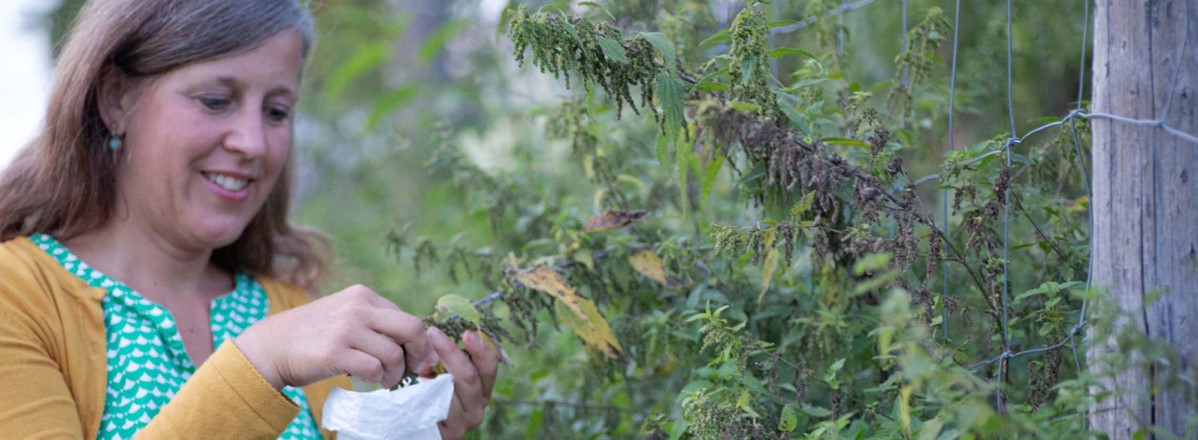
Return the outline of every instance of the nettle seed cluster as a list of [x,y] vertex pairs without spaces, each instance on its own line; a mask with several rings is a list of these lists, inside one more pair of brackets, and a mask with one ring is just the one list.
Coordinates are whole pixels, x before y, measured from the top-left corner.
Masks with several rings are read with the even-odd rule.
[[[638,107],[648,107],[656,115],[656,109],[651,104],[656,77],[661,68],[657,64],[653,45],[642,36],[626,38],[621,31],[609,25],[579,18],[547,13],[530,14],[525,6],[520,6],[512,16],[508,28],[508,34],[515,48],[515,61],[522,67],[526,62],[526,48],[532,61],[540,70],[564,81],[567,88],[579,83],[588,90],[595,85],[599,86],[615,100],[618,115],[626,105],[639,115]],[[635,87],[639,89],[639,100],[633,98],[632,91]]]

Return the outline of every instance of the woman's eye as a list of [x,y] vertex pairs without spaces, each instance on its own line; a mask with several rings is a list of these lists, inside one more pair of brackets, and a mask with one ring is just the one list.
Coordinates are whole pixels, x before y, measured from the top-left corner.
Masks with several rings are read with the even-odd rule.
[[227,98],[215,97],[200,97],[196,99],[200,102],[200,104],[209,110],[216,111],[221,111],[226,109],[231,105],[231,101]]
[[290,113],[289,109],[281,108],[268,108],[266,112],[269,119],[276,122],[281,122],[285,121],[290,118]]

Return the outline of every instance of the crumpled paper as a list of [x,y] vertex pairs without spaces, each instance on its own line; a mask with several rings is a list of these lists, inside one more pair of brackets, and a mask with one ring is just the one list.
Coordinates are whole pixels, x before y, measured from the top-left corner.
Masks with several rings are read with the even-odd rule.
[[418,382],[392,391],[385,389],[369,392],[355,392],[337,388],[332,390],[323,407],[322,426],[326,429],[337,432],[340,440],[389,440],[394,439],[427,440],[441,440],[437,423],[447,418],[453,394],[453,378],[451,374],[442,374],[432,379],[422,379]]

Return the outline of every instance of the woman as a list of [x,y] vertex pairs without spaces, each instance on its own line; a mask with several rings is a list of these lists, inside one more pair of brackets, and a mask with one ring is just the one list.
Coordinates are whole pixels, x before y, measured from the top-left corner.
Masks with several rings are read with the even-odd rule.
[[291,173],[292,121],[303,65],[314,36],[309,12],[295,0],[92,0],[85,6],[62,51],[42,132],[0,178],[0,428],[3,437],[172,438],[317,438],[323,401],[333,386],[349,387],[348,374],[377,385],[392,386],[410,369],[427,375],[438,362],[455,377],[455,394],[450,416],[441,426],[442,436],[456,439],[481,422],[496,372],[496,358],[473,333],[464,337],[465,352],[437,329],[425,329],[420,321],[364,287],[354,286],[310,303],[305,290],[313,288],[325,266],[319,235],[293,228],[287,221]]

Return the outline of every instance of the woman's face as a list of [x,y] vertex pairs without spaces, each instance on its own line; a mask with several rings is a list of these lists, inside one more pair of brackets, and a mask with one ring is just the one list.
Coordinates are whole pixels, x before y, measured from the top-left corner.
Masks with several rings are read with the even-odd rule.
[[233,243],[267,200],[288,157],[293,132],[292,119],[302,66],[302,48],[299,33],[290,30],[272,38],[256,49],[227,57],[191,64],[156,78],[139,93],[126,120],[124,162],[119,166],[117,177],[121,210],[116,215],[177,247],[190,250],[211,250]]

